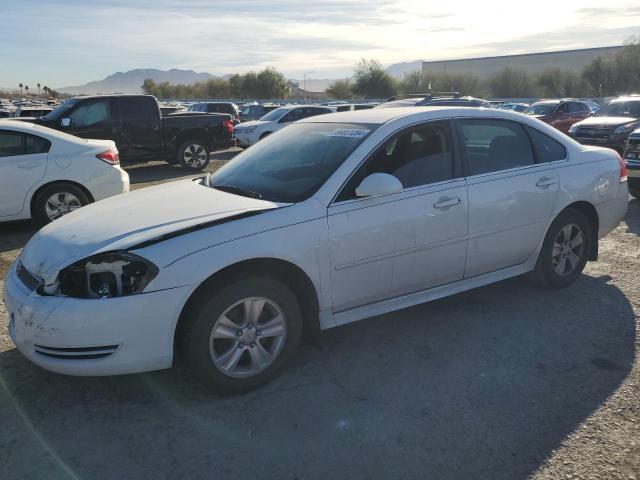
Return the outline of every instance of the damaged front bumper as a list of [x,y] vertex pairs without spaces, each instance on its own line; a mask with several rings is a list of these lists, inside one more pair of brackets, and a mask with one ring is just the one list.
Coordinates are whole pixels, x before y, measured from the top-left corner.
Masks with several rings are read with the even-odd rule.
[[128,374],[167,368],[172,365],[174,332],[182,308],[193,289],[192,285],[129,296],[104,299],[80,299],[65,297],[40,295],[20,280],[16,273],[17,261],[10,269],[5,281],[4,301],[10,317],[9,333],[18,350],[34,363],[48,370],[63,374],[89,376]]

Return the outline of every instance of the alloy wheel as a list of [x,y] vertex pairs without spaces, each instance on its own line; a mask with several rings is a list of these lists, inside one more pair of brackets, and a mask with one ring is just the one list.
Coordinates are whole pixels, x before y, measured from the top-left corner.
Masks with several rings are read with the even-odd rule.
[[236,378],[245,378],[254,376],[268,368],[278,357],[285,343],[287,328],[285,317],[281,308],[272,300],[259,297],[247,297],[235,303],[224,311],[218,318],[212,329],[209,341],[209,351],[214,365],[225,375]]
[[203,145],[197,144],[188,144],[183,153],[183,158],[185,163],[190,167],[195,168],[199,168],[206,164],[207,158],[207,152]]
[[82,203],[74,194],[67,192],[56,192],[48,198],[45,204],[45,212],[49,220],[54,220],[63,216],[83,206]]
[[553,245],[552,256],[552,265],[555,273],[561,276],[566,276],[571,274],[577,269],[584,254],[584,238],[583,233],[579,226],[573,223],[564,226],[557,235]]

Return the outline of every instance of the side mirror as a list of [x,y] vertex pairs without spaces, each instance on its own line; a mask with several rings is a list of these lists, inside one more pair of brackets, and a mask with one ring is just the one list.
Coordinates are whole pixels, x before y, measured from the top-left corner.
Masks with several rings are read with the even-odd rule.
[[390,194],[402,191],[403,186],[397,178],[391,175],[383,173],[373,173],[365,178],[356,189],[356,195],[359,197],[366,197]]
[[61,119],[61,126],[64,127],[69,127],[71,122],[70,119],[71,118],[65,118]]

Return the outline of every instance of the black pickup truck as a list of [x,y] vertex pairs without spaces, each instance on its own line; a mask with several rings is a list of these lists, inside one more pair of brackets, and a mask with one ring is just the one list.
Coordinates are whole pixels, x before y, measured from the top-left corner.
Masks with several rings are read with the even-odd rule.
[[210,151],[227,148],[233,145],[233,121],[229,114],[181,113],[163,117],[155,97],[147,95],[106,95],[102,96],[79,97],[68,100],[50,113],[33,121],[42,125],[84,138],[114,140],[122,158],[126,160],[140,160],[163,159],[173,163],[179,163],[190,170],[201,170],[208,166]]

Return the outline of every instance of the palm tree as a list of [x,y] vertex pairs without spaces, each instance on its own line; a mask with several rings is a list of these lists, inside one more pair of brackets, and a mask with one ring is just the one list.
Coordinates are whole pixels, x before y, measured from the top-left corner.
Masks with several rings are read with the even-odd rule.
[[37,83],[38,92],[38,96],[40,96],[41,84],[39,83]]
[[28,96],[29,86],[27,85],[25,85],[24,88],[26,92],[27,97]]
[[22,95],[23,85],[22,83],[19,83],[20,94]]

